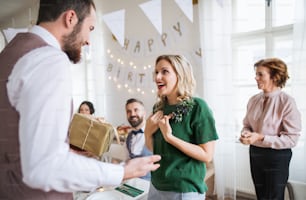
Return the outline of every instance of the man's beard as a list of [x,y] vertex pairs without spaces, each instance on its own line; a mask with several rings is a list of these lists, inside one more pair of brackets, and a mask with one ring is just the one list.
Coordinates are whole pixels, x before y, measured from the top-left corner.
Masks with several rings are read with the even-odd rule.
[[131,119],[136,117],[134,116],[132,118],[131,116],[128,120],[131,126],[134,128],[138,127],[143,121],[143,117],[139,118],[141,117],[137,117],[135,118],[139,119],[135,121]]
[[68,35],[63,37],[63,50],[67,55],[70,61],[71,61],[75,64],[79,62],[81,59],[81,49],[82,45],[79,43],[78,42],[78,34],[80,33],[81,27],[81,22],[74,27],[74,28],[71,34]]

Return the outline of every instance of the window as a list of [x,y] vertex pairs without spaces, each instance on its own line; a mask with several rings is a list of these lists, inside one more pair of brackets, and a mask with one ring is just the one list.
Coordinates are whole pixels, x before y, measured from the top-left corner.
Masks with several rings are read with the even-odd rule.
[[[277,57],[283,60],[287,63],[288,67],[289,77],[293,72],[293,32],[295,1],[289,0],[232,0],[233,31],[232,44],[233,51],[232,52],[233,57],[232,64],[233,62],[232,78],[235,92],[234,97],[234,107],[235,127],[236,137],[239,137],[239,133],[242,127],[242,120],[245,115],[247,103],[250,97],[259,92],[254,79],[255,73],[253,66],[255,62],[262,58],[271,57]],[[304,181],[305,177],[304,168],[305,170],[305,163],[302,158],[305,156],[305,134],[302,133],[297,145],[293,150],[293,154],[290,166],[290,175],[289,180]],[[293,93],[293,89],[298,86],[292,86],[292,79],[288,79],[286,86],[283,90],[289,94]],[[301,115],[306,114],[302,104]],[[243,184],[236,187],[244,189],[246,184]]]
[[263,0],[234,0],[233,7],[233,29],[235,33],[245,32],[257,30],[264,29],[265,25],[265,1]]
[[[236,103],[235,108],[235,115],[237,123],[236,130],[238,134],[242,127],[241,123],[245,114],[247,101],[253,95],[258,92],[255,80],[254,81],[255,73],[253,64],[261,58],[270,57],[278,57],[285,61],[288,65],[289,76],[290,74],[290,65],[292,61],[292,38],[294,18],[294,1],[290,0],[233,0],[232,3],[233,28],[232,26],[233,34],[232,44],[233,50],[233,72],[232,76],[235,89],[237,92],[234,98]],[[290,78],[284,90],[290,94]]]

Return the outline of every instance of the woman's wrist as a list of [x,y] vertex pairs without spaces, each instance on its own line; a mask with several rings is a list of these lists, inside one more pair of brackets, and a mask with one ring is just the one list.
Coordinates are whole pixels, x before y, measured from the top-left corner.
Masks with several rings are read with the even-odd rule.
[[172,133],[172,131],[166,134],[166,139],[165,137],[166,142],[170,143],[174,137]]
[[262,134],[258,134],[259,136],[259,141],[264,141],[265,136]]

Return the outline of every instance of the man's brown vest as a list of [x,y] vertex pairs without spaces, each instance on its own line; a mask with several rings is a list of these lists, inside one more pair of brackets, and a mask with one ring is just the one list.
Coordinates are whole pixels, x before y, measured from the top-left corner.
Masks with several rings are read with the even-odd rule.
[[19,148],[18,129],[19,117],[18,113],[10,104],[8,99],[6,85],[10,74],[14,66],[21,57],[34,49],[49,45],[38,36],[32,33],[19,33],[5,48],[0,54],[0,200],[65,200],[72,199],[72,193],[59,193],[54,191],[46,192],[37,189],[33,189],[29,187],[22,182],[22,178],[20,156]]

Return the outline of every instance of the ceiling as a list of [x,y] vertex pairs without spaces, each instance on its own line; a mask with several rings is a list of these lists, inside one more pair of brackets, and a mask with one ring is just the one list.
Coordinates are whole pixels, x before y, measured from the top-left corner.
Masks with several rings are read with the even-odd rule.
[[9,19],[10,21],[12,20],[12,16],[16,15],[19,12],[25,9],[28,9],[37,3],[37,0],[0,0],[0,24],[2,24],[8,21]]

